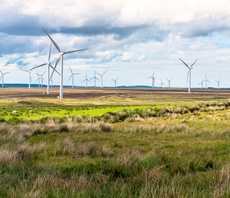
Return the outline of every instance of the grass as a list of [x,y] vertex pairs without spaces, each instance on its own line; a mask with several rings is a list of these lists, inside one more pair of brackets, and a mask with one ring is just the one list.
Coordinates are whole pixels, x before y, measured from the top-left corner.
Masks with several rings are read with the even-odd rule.
[[[0,197],[230,197],[230,191],[230,110],[225,101],[215,102],[190,103],[185,105],[183,101],[173,105],[166,102],[159,105],[122,105],[77,106],[66,104],[57,104],[45,101],[28,100],[21,102],[16,100],[2,103],[1,102],[0,137]],[[10,117],[13,110],[18,110],[19,116]],[[181,106],[186,106],[185,114],[181,114]],[[95,115],[95,123],[92,122],[90,115]],[[34,114],[29,116],[28,111],[32,109]],[[55,124],[50,117],[56,117]],[[75,115],[73,120],[69,117]],[[25,123],[21,121],[26,118]],[[39,118],[39,122],[35,121]]]

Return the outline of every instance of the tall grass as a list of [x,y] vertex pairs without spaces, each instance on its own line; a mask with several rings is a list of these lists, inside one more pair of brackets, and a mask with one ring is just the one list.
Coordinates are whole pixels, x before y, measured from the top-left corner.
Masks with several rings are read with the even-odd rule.
[[61,123],[59,122],[53,123],[51,119],[44,123],[9,125],[5,123],[0,123],[0,197],[230,197],[230,163],[229,150],[230,130],[225,128],[221,129],[209,127],[190,126],[186,123],[178,124],[157,123],[153,121],[146,124],[125,122],[121,124],[111,124],[102,122],[90,123],[73,123],[68,119]]

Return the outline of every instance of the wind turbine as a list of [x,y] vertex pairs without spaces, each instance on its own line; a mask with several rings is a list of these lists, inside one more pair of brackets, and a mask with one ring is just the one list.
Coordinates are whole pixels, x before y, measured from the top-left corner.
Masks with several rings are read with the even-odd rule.
[[87,82],[90,82],[87,77],[87,73],[86,72],[86,76],[85,80],[81,81],[83,82],[86,81],[86,89],[87,87]]
[[219,88],[219,84],[221,79],[220,78],[218,82],[216,79],[216,81],[218,84],[218,90]]
[[22,70],[26,72],[28,72],[29,76],[29,88],[31,88],[31,73],[34,68],[36,65],[32,68],[27,70],[23,69]]
[[43,84],[43,78],[44,80],[43,75],[47,72],[45,71],[41,76],[40,74],[41,84],[41,88]]
[[59,72],[57,72],[51,64],[50,59],[51,53],[52,41],[50,44],[50,48],[48,57],[48,61],[47,62],[37,66],[32,69],[34,69],[47,65],[47,94],[49,94],[50,84],[50,68],[51,68],[55,71],[60,75]]
[[116,83],[118,79],[118,77],[116,80],[112,79],[113,80],[115,84],[115,89],[116,87]]
[[100,77],[101,75],[101,88],[103,88],[103,76],[106,72],[107,70],[102,74],[97,73]]
[[51,75],[49,80],[50,80],[54,72],[54,71],[56,68],[60,59],[61,59],[60,77],[60,97],[58,98],[63,99],[63,56],[64,54],[68,54],[80,51],[87,50],[85,49],[76,50],[66,51],[61,51],[59,47],[51,37],[46,31],[44,28],[43,29],[54,45],[58,51],[59,52],[59,56],[54,67],[54,69]]
[[89,80],[94,79],[94,87],[96,87],[96,80],[98,80],[99,82],[99,80],[96,76],[97,72],[96,74],[96,69],[94,72],[94,77],[93,77]]
[[204,82],[205,80],[206,90],[207,88],[207,82],[211,82],[207,79],[206,73],[205,75],[205,79]]
[[172,79],[168,80],[170,79],[167,79],[168,83],[168,87],[170,88],[170,84]]
[[152,76],[148,77],[152,79],[152,88],[154,88],[155,77],[154,76],[155,71],[154,70]]
[[164,84],[161,78],[161,84],[160,84],[163,89],[163,87]]
[[203,80],[199,83],[197,84],[201,84],[201,88],[203,88],[203,83],[206,81],[202,79]]
[[11,72],[7,72],[3,73],[0,69],[1,75],[0,79],[2,79],[2,87],[4,87],[4,75],[9,73]]
[[36,74],[38,77],[35,82],[38,81],[38,87],[42,86],[41,85],[41,81],[40,83],[41,77],[41,75],[37,72]]
[[198,59],[190,66],[187,65],[183,60],[179,58],[179,60],[181,60],[185,65],[188,69],[187,80],[187,82],[189,78],[188,94],[189,92],[190,94],[191,86],[191,69],[193,69],[193,65],[197,62]]
[[73,72],[70,66],[69,67],[69,68],[71,72],[71,74],[68,81],[71,79],[72,76],[72,89],[74,86],[74,75],[80,75],[80,73],[73,73]]

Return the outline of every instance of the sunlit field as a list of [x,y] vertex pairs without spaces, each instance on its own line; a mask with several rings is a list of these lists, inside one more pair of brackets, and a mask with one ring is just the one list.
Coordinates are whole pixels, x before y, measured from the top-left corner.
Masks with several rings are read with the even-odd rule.
[[25,88],[3,89],[0,95],[0,159],[1,163],[0,192],[0,197],[230,197],[230,92],[226,90],[194,90],[194,93],[186,94],[187,90],[157,89],[79,89],[64,89],[64,99],[58,99],[58,88],[54,89],[50,96],[45,95],[45,88],[33,89],[29,91]]

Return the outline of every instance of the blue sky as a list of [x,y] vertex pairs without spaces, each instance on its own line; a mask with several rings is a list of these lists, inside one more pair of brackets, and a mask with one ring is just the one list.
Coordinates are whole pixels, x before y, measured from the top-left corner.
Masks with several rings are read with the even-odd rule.
[[[62,50],[87,48],[89,50],[64,56],[64,84],[72,84],[68,80],[70,75],[69,66],[71,66],[73,71],[82,74],[75,77],[75,85],[84,85],[83,81],[87,72],[89,78],[93,77],[94,70],[100,73],[107,71],[104,77],[104,86],[114,86],[112,79],[119,77],[116,85],[151,85],[151,80],[147,78],[155,71],[155,85],[160,86],[161,78],[167,87],[166,78],[173,79],[170,86],[181,87],[186,87],[187,69],[177,58],[183,59],[186,63],[191,64],[198,59],[192,71],[192,87],[198,87],[206,73],[210,82],[208,86],[217,87],[215,80],[221,79],[220,87],[230,87],[229,75],[230,71],[230,2],[226,0],[173,0],[163,0],[159,1],[153,0],[116,0],[109,1],[101,0],[97,1],[89,0],[67,0],[63,1],[55,0],[39,0],[35,1],[21,0],[7,0],[1,2],[0,13],[0,70],[11,73],[5,76],[5,83],[28,83],[28,75],[19,69],[28,69],[37,64],[41,64],[47,61],[50,42],[42,27],[49,33]],[[53,66],[59,54],[53,45],[51,59]],[[32,83],[36,80],[36,72],[43,73],[47,68],[41,68],[32,73]],[[54,83],[59,85],[59,77],[55,74]],[[94,85],[92,81],[87,85]],[[48,78],[45,77],[45,84]]]

